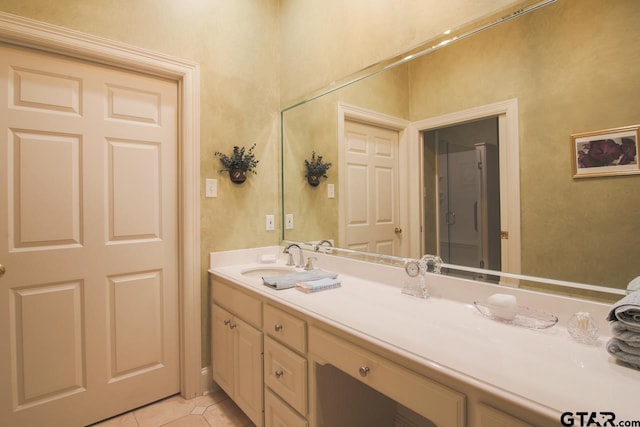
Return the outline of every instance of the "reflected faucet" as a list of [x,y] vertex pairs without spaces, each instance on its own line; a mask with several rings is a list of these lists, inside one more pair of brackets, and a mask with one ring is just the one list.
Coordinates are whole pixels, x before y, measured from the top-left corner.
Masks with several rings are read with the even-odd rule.
[[[283,251],[283,253],[285,253],[289,255],[287,264],[285,265],[291,266],[295,265],[295,267],[303,267],[304,257],[302,250],[302,248],[297,244],[293,243],[286,246],[286,247]],[[297,263],[294,262],[293,255],[290,251],[290,250],[293,246],[294,247],[298,248],[299,254],[299,262]]]
[[314,245],[315,252],[318,252],[320,248],[323,244],[328,244],[329,247],[333,247],[333,245],[331,242],[331,241],[325,239]]

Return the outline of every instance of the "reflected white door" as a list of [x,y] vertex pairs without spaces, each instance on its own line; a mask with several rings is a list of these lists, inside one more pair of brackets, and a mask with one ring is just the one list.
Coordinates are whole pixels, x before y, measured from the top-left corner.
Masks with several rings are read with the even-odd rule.
[[0,261],[7,269],[0,281],[0,417],[7,426],[65,426],[84,425],[175,393],[179,391],[177,199],[177,90],[176,83],[0,44]]
[[346,194],[341,194],[340,202],[345,204],[345,242],[340,245],[351,249],[393,255],[397,255],[400,247],[401,230],[399,228],[399,216],[398,151],[399,137],[397,131],[352,121],[345,121],[344,152],[340,154],[345,157],[345,168]]

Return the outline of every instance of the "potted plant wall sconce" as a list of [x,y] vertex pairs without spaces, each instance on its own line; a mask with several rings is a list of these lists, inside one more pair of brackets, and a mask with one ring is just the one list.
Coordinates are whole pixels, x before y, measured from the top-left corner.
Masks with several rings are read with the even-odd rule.
[[254,174],[258,173],[254,170],[259,162],[255,157],[253,150],[257,144],[253,144],[247,151],[244,147],[233,146],[233,153],[229,156],[220,152],[215,152],[215,156],[219,158],[223,166],[220,172],[229,172],[230,179],[233,183],[240,184],[246,180],[248,171]]
[[310,160],[305,159],[306,174],[305,176],[308,182],[311,186],[318,186],[320,182],[320,178],[326,178],[328,177],[326,173],[332,164],[328,162],[323,162],[323,156],[319,155],[317,157],[315,151],[312,151],[312,156]]

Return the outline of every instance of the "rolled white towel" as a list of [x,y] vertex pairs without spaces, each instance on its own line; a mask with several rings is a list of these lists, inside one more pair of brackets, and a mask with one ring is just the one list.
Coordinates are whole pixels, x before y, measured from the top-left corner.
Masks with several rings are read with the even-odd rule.
[[498,318],[506,320],[513,320],[517,313],[517,301],[515,296],[506,294],[501,294],[497,293],[490,296],[487,301],[487,305],[492,315]]
[[640,276],[639,276],[630,281],[627,287],[627,291],[636,291],[640,290]]
[[615,321],[617,320],[629,326],[637,328],[640,330],[640,291],[634,291],[613,305],[606,319],[610,321]]

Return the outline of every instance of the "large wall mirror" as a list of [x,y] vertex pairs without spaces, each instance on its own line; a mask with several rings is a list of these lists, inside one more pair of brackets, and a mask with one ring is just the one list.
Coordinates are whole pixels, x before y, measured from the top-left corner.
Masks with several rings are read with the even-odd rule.
[[[611,175],[574,178],[571,135],[640,124],[640,4],[635,0],[558,0],[547,5],[361,79],[291,107],[282,111],[283,163],[283,214],[293,214],[293,228],[283,227],[283,240],[304,242],[331,241],[338,247],[403,257],[418,257],[425,253],[437,254],[450,263],[623,290],[640,272],[640,175]],[[317,187],[306,182],[304,159],[310,159],[313,151],[333,165]]]

